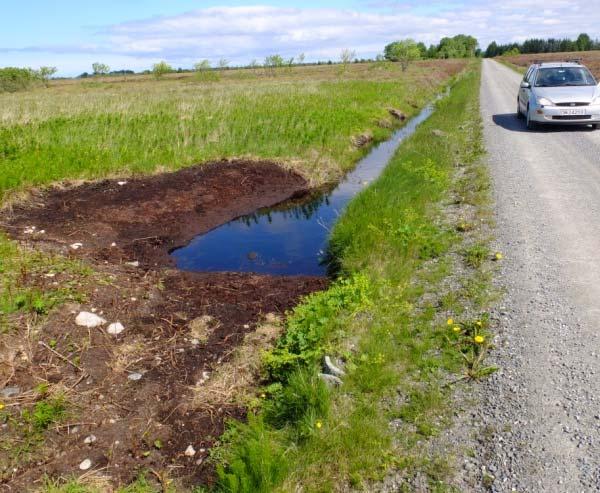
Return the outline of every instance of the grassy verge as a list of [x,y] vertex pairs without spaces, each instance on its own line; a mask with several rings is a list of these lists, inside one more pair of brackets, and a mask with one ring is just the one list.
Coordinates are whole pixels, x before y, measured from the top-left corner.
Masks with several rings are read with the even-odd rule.
[[524,75],[527,69],[527,66],[518,65],[504,58],[495,58],[495,60],[522,75]]
[[[234,424],[215,456],[220,465],[218,490],[232,492],[305,491],[346,491],[348,486],[359,488],[384,477],[389,470],[399,471],[410,491],[410,478],[422,474],[436,491],[443,491],[451,470],[445,456],[422,452],[425,443],[451,422],[451,383],[483,376],[494,370],[484,366],[483,358],[488,349],[486,307],[492,255],[484,239],[476,246],[471,239],[487,194],[487,176],[477,164],[482,148],[478,105],[479,69],[474,65],[454,86],[451,95],[438,104],[438,110],[402,147],[382,176],[352,202],[334,230],[331,245],[341,262],[343,277],[330,290],[310,296],[289,316],[286,334],[275,349],[264,355],[264,369],[270,385],[264,389],[264,402],[246,424]],[[343,360],[346,374],[341,387],[329,389],[319,376],[322,357],[328,354]],[[442,206],[456,207],[456,217],[442,213]],[[465,271],[460,276],[453,271],[459,263]]]
[[365,150],[352,145],[352,137],[365,134],[377,141],[385,139],[397,123],[388,113],[389,107],[398,108],[409,116],[425,103],[444,80],[464,67],[464,61],[450,60],[431,64],[427,62],[415,63],[405,74],[395,65],[359,64],[352,66],[343,74],[338,74],[335,67],[296,71],[284,77],[267,77],[243,71],[244,80],[237,80],[234,72],[222,81],[208,82],[189,77],[180,80],[120,82],[83,82],[54,86],[48,89],[0,96],[0,199],[9,191],[48,184],[58,180],[104,177],[111,174],[147,173],[160,169],[175,169],[199,162],[226,157],[243,156],[286,161],[317,183],[334,179],[352,166]]

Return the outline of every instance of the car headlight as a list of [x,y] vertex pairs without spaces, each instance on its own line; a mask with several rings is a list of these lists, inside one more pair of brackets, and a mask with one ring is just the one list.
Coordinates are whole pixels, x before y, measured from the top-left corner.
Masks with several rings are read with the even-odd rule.
[[538,99],[538,101],[539,105],[544,106],[552,106],[553,104],[553,102],[546,98],[542,97]]

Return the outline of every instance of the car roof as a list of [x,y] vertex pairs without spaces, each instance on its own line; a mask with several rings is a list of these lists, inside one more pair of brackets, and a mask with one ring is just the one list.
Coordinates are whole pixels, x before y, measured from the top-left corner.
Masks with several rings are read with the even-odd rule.
[[580,67],[578,68],[585,67],[585,66],[580,63],[574,62],[540,62],[532,64],[541,68],[553,68],[574,67]]

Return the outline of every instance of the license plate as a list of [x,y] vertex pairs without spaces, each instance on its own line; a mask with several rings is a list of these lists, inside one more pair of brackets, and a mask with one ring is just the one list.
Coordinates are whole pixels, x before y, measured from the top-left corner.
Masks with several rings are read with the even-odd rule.
[[585,109],[564,109],[566,110],[561,110],[562,115],[585,115],[586,113]]

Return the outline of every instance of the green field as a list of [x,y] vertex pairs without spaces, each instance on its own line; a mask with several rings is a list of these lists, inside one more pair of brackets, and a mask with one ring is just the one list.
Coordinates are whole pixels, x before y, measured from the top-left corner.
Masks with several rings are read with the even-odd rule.
[[97,178],[178,168],[211,160],[234,157],[266,158],[282,161],[300,171],[315,184],[337,179],[342,171],[348,170],[364,151],[355,149],[350,141],[353,136],[369,132],[377,142],[389,135],[391,129],[382,127],[396,124],[388,113],[387,108],[398,108],[409,116],[430,99],[442,81],[465,66],[462,60],[414,63],[404,74],[396,64],[352,64],[342,74],[341,67],[298,67],[273,76],[247,70],[228,71],[219,80],[206,82],[191,74],[159,80],[141,76],[135,77],[56,82],[51,87],[25,92],[0,95],[0,199],[12,191],[69,179]]

